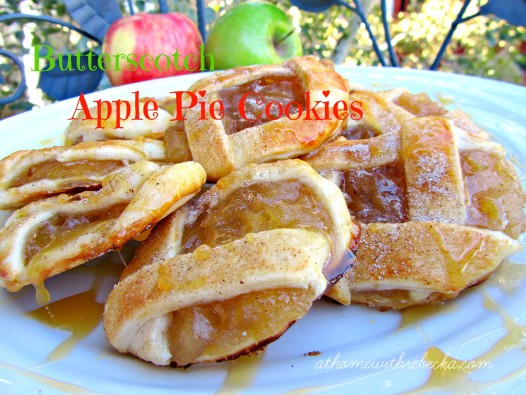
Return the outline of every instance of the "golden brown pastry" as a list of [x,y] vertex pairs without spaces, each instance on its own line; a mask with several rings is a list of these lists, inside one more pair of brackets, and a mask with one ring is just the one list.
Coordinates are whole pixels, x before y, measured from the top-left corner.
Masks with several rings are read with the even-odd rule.
[[409,221],[402,223],[371,223],[362,225],[362,235],[357,254],[357,262],[345,278],[349,280],[352,301],[381,309],[400,309],[408,306],[450,299],[455,297],[466,288],[484,281],[505,258],[520,248],[520,244],[503,233],[474,227],[446,223]]
[[310,166],[299,160],[287,160],[269,164],[249,165],[226,176],[196,200],[186,205],[159,224],[140,247],[107,300],[104,316],[104,326],[109,342],[121,352],[128,352],[155,364],[183,366],[203,362],[227,360],[259,349],[280,336],[291,324],[305,315],[314,301],[347,270],[354,258],[350,250],[357,243],[359,229],[352,221],[341,193],[334,184],[320,177]]
[[120,140],[81,143],[71,147],[55,147],[31,150],[18,151],[8,156],[0,161],[0,209],[17,208],[35,200],[64,192],[80,191],[78,189],[94,189],[99,188],[103,179],[108,175],[119,171],[130,164],[141,160],[158,161],[166,161],[165,144],[161,141],[142,138],[128,141]]
[[[338,117],[334,116],[333,108],[336,102],[346,103],[348,98],[348,88],[346,80],[325,63],[311,56],[291,59],[282,65],[262,65],[237,68],[213,74],[195,83],[189,90],[196,94],[206,92],[201,100],[206,100],[206,106],[215,101],[221,101],[224,106],[224,118],[217,120],[208,115],[204,120],[199,104],[184,110],[184,127],[193,159],[202,164],[207,172],[209,180],[214,181],[249,163],[259,163],[294,157],[317,149],[321,144],[337,135],[345,123],[343,111],[336,111]],[[265,110],[267,104],[272,101],[280,103],[284,111],[291,101],[296,103],[288,107],[290,117],[280,114],[277,104],[270,106],[267,114]],[[317,101],[321,102],[315,110],[320,119],[315,119],[312,109]],[[183,105],[189,107],[190,96],[186,94]],[[327,103],[328,112],[326,116],[323,103]],[[304,109],[300,115],[298,104]]]
[[413,117],[402,122],[400,133],[383,134],[369,139],[349,141],[343,138],[324,146],[306,160],[323,175],[337,183],[344,193],[350,213],[363,224],[363,231],[358,248],[356,265],[345,275],[353,302],[362,303],[382,309],[397,308],[455,297],[462,290],[485,279],[503,259],[521,247],[515,239],[526,230],[526,222],[523,210],[526,199],[515,170],[505,158],[505,151],[499,144],[473,136],[444,117]]
[[104,179],[100,190],[83,192],[76,195],[61,195],[34,202],[14,212],[8,220],[4,229],[0,230],[0,284],[10,290],[15,291],[28,284],[41,285],[45,279],[79,265],[89,260],[121,246],[127,241],[135,237],[175,210],[197,193],[205,181],[206,175],[200,165],[194,162],[187,162],[171,166],[161,165],[146,161],[140,161]]

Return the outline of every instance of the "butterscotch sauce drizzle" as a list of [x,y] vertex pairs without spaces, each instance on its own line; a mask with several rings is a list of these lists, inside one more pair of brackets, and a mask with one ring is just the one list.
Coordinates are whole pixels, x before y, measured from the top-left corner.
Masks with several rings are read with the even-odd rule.
[[510,316],[505,310],[501,308],[491,296],[487,290],[484,290],[484,307],[485,309],[498,313],[503,320],[503,327],[507,330],[507,334],[498,341],[493,348],[483,355],[485,359],[493,360],[503,353],[513,348],[519,348],[526,356],[526,325],[521,325],[516,322],[516,318]]
[[437,98],[439,103],[443,106],[447,106],[455,103],[455,99],[452,96],[444,94],[438,94]]
[[40,283],[34,284],[36,299],[37,303],[42,306],[44,306],[48,304],[50,300],[50,295],[49,291],[45,288],[44,281]]
[[[85,395],[98,395],[101,393],[90,391],[82,387],[69,383],[51,378],[16,366],[5,362],[0,361],[0,370],[5,370],[13,372],[23,377],[28,381],[34,381],[42,385],[46,386],[46,390],[52,388],[66,394]],[[16,388],[10,388],[14,390]]]
[[429,227],[430,231],[434,236],[437,245],[441,251],[443,257],[447,259],[447,264],[446,266],[449,279],[448,283],[451,284],[452,288],[459,290],[463,288],[467,285],[464,280],[465,276],[463,274],[477,254],[484,247],[484,237],[479,234],[471,234],[471,236],[466,236],[461,250],[454,250],[447,244],[447,234],[443,234],[442,231],[435,227]]
[[[427,361],[434,363],[434,367],[431,370],[431,375],[425,385],[418,393],[434,389],[438,389],[443,390],[447,388],[455,389],[455,391],[474,391],[478,393],[485,390],[489,385],[511,379],[516,376],[523,373],[524,366],[520,366],[499,379],[489,381],[479,382],[469,379],[469,374],[478,369],[487,366],[504,353],[512,349],[517,349],[522,351],[526,355],[524,347],[526,340],[526,327],[517,324],[514,319],[507,314],[504,310],[499,307],[486,290],[484,292],[484,307],[499,314],[503,321],[503,326],[507,329],[507,334],[500,339],[491,349],[473,360],[467,361],[472,363],[462,365],[463,360],[459,360],[452,358],[436,347],[431,347],[427,349],[425,356]],[[456,366],[455,369],[450,368],[453,362]]]
[[333,246],[332,255],[328,262],[325,264],[323,272],[325,276],[329,281],[328,288],[334,286],[338,281],[345,273],[349,268],[353,266],[356,260],[355,254],[344,246]]
[[[452,386],[453,382],[455,383],[454,387],[458,390],[465,390],[469,382],[476,386],[481,385],[468,380],[466,375],[470,373],[473,369],[471,369],[462,365],[463,361],[450,357],[437,347],[431,347],[426,350],[425,356],[425,360],[430,363],[433,363],[433,367],[431,370],[431,374],[426,384],[426,390],[435,389],[439,389],[443,390],[445,386]],[[457,368],[453,369],[448,368],[448,366],[457,366]]]
[[336,385],[318,386],[305,387],[283,392],[282,391],[281,395],[309,395],[317,393],[323,391],[328,391],[334,388],[337,388],[342,386],[343,385],[334,384]]
[[[513,349],[521,351],[526,357],[526,326],[518,324],[515,318],[509,315],[493,298],[488,291],[488,287],[496,287],[505,294],[517,289],[526,277],[526,264],[513,264],[507,261],[500,266],[494,275],[484,284],[477,289],[482,293],[484,309],[497,313],[502,319],[503,326],[508,332],[488,350],[478,357],[468,362],[472,362],[471,367],[466,365],[462,368],[460,363],[465,361],[455,359],[449,356],[437,347],[432,346],[427,349],[425,355],[428,362],[436,362],[428,380],[422,387],[416,389],[410,393],[426,393],[431,390],[438,390],[453,389],[458,392],[473,393],[482,393],[491,385],[498,384],[514,378],[524,373],[524,366],[520,366],[504,376],[494,380],[479,382],[469,379],[469,373],[488,365],[488,361],[492,363],[503,354]],[[433,314],[435,309],[432,305],[422,306],[415,316],[419,318]],[[457,362],[460,369],[450,369],[446,367],[453,362]],[[412,315],[411,308],[401,312],[402,317],[406,314]],[[438,308],[440,313],[446,313],[447,305]],[[400,326],[404,327],[412,323],[418,324],[416,320]]]
[[515,264],[508,260],[504,260],[497,269],[486,282],[484,286],[495,286],[501,291],[509,296],[516,294],[526,276],[526,265],[520,264]]
[[259,353],[247,356],[243,356],[234,362],[225,364],[227,367],[227,375],[220,389],[216,391],[215,395],[235,395],[243,393],[245,389],[251,385],[254,380],[263,358],[263,353]]
[[439,302],[435,303],[421,305],[417,305],[408,307],[400,311],[401,316],[401,320],[399,328],[401,330],[413,325],[417,325],[425,319],[432,316],[444,315],[448,314],[453,311],[458,309],[457,304],[453,303]]
[[[37,299],[39,298],[38,294],[42,293],[46,296],[41,298],[40,302],[46,302],[44,306],[25,313],[29,317],[36,320],[49,327],[70,332],[70,336],[56,347],[46,358],[46,362],[55,361],[64,357],[73,349],[75,345],[86,337],[98,326],[102,319],[104,305],[96,300],[102,280],[109,277],[117,279],[124,267],[117,263],[121,257],[116,253],[111,253],[97,259],[98,264],[88,264],[78,267],[72,270],[79,273],[94,274],[95,278],[91,287],[87,291],[64,298],[49,304],[49,294],[42,284],[36,285],[37,291]],[[125,246],[123,253],[130,260],[135,246]]]
[[[39,140],[37,144],[41,146],[41,148],[47,148],[54,145],[60,145],[61,141],[58,137],[53,137],[55,138],[50,138]],[[60,141],[55,144],[54,144],[56,140],[58,140]]]
[[77,343],[89,335],[97,326],[102,321],[103,303],[95,301],[101,279],[97,277],[92,287],[87,291],[58,300],[25,314],[54,329],[65,330],[71,333],[70,337],[60,344],[47,356],[46,361],[54,361],[62,358],[68,354]]
[[482,151],[465,151],[460,154],[462,170],[469,197],[467,225],[475,226],[504,232],[515,239],[526,230],[526,217],[523,208],[526,203],[526,197],[519,182],[515,176],[511,165],[499,157],[497,153]]

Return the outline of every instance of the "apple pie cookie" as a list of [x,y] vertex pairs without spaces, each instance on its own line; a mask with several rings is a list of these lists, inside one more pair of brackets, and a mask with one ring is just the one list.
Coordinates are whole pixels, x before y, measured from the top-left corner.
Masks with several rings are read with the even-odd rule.
[[[111,101],[111,108],[105,105],[100,105],[100,115],[96,107],[92,107],[88,109],[90,117],[86,117],[85,112],[80,110],[75,114],[75,119],[72,119],[65,132],[65,145],[73,145],[84,142],[123,139],[130,140],[139,137],[162,140],[171,123],[172,114],[166,110],[171,109],[166,107],[166,100],[156,100],[148,98],[143,98],[138,101],[136,108],[130,108],[130,116],[124,120],[117,118],[117,105],[116,101]],[[143,107],[148,100],[151,103],[155,101],[158,105],[158,109],[154,111],[152,106],[150,106],[149,116],[155,119],[149,119],[142,113]],[[121,103],[119,109],[121,116],[125,116],[126,106]],[[131,102],[126,102],[129,106]],[[100,116],[100,121],[96,118]],[[108,117],[109,110],[111,112]],[[135,112],[139,112],[138,116]],[[152,113],[155,112],[156,116]]]
[[520,243],[515,240],[526,228],[524,209],[526,198],[514,168],[505,158],[505,150],[497,143],[476,138],[444,117],[413,117],[402,122],[400,133],[383,134],[369,139],[352,141],[341,138],[323,147],[306,159],[316,170],[339,185],[345,196],[349,210],[362,225],[362,233],[357,253],[357,263],[345,274],[353,302],[366,304],[381,309],[398,308],[456,297],[460,291],[485,279],[493,272],[503,259],[520,248]]
[[341,135],[350,140],[371,138],[382,134],[399,133],[404,121],[415,117],[436,116],[442,116],[449,119],[458,127],[467,132],[470,138],[483,141],[489,138],[488,134],[477,126],[468,115],[459,110],[449,111],[433,100],[425,93],[413,94],[402,87],[390,90],[382,91],[374,91],[358,89],[351,89],[349,101],[359,101],[364,115],[359,119],[349,118],[346,128]]
[[114,249],[118,249],[127,241],[137,236],[187,201],[198,192],[205,181],[206,175],[200,165],[194,162],[187,162],[171,166],[161,165],[146,161],[139,161],[117,173],[107,176],[102,182],[102,188],[97,191],[87,191],[74,195],[64,194],[34,202],[14,212],[7,221],[5,228],[0,231],[0,285],[14,292],[26,284],[42,285],[45,279],[74,267]]
[[[184,112],[184,127],[192,157],[204,167],[210,180],[214,181],[249,163],[259,163],[294,157],[317,149],[322,143],[338,134],[341,130],[345,121],[343,115],[333,109],[336,102],[348,102],[348,86],[346,80],[324,62],[309,56],[291,59],[282,65],[263,65],[243,67],[216,73],[198,81],[190,89],[196,96],[202,94],[207,108],[214,102],[221,102],[224,108],[223,119],[215,119],[209,116],[203,120],[200,105],[189,106],[190,96],[184,97],[184,107],[189,107]],[[322,119],[317,119],[313,112],[307,110],[315,106],[316,101],[322,103],[316,107],[316,112]],[[325,106],[327,102],[328,116],[323,113]]]
[[162,161],[166,160],[165,146],[162,141],[141,138],[129,141],[119,140],[81,143],[71,147],[64,147],[60,146],[40,149],[18,151],[8,156],[0,161],[0,209],[17,208],[35,200],[65,192],[77,191],[81,189],[94,189],[99,188],[104,178],[108,175],[121,170],[130,164],[141,160]]
[[104,316],[104,327],[110,343],[121,352],[128,352],[155,364],[183,366],[204,362],[227,360],[262,348],[282,335],[292,323],[304,316],[313,304],[348,268],[355,258],[350,249],[356,245],[359,231],[357,225],[352,222],[341,191],[332,183],[322,178],[307,164],[298,160],[286,160],[270,164],[248,165],[219,180],[215,186],[159,224],[140,247],[107,300]]

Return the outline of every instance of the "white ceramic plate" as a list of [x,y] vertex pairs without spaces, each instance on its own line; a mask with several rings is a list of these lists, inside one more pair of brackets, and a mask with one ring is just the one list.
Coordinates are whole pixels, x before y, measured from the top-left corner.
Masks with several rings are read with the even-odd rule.
[[[526,265],[525,252],[514,256],[484,285],[473,288],[444,306],[408,310],[402,314],[398,312],[381,312],[357,306],[346,307],[324,301],[318,302],[311,311],[281,338],[269,346],[262,357],[183,370],[153,366],[131,357],[117,354],[106,342],[101,325],[80,341],[63,344],[71,332],[50,327],[29,317],[25,313],[38,307],[34,301],[34,291],[28,287],[15,295],[0,289],[0,394],[50,393],[169,394],[182,393],[292,393],[398,393],[411,390],[436,393],[465,391],[469,393],[526,393]],[[341,72],[352,81],[378,90],[402,86],[416,93],[423,91],[452,108],[461,108],[505,146],[524,181],[526,157],[526,88],[465,76],[412,70],[364,68],[341,68]],[[29,112],[0,122],[0,153],[2,157],[16,150],[60,143],[60,138],[76,105],[76,100],[72,99]],[[112,276],[101,278],[96,267],[89,265],[46,281],[53,301],[89,290],[96,278],[101,279],[97,300],[101,303],[115,280]],[[137,89],[141,95],[165,96],[171,91],[185,88],[201,76],[192,75],[180,78],[170,78],[111,89],[87,96],[88,103],[97,98],[127,98]],[[459,360],[472,360],[485,366],[465,371],[454,369],[450,359],[443,360],[436,348]],[[429,369],[422,364],[433,355],[442,369]],[[104,268],[119,268],[119,263],[104,262]],[[83,304],[73,312],[83,314]],[[106,260],[119,261],[115,255]],[[304,355],[315,350],[317,355]],[[68,353],[67,344],[73,345]]]

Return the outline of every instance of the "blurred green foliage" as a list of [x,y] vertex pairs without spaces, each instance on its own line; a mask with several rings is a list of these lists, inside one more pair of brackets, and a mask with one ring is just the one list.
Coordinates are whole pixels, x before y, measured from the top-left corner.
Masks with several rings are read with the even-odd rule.
[[[526,41],[526,29],[522,27],[513,27],[501,19],[481,16],[459,25],[440,65],[439,70],[485,77],[515,83],[523,83],[523,72],[520,68],[526,66],[526,54],[521,52]],[[399,62],[403,67],[416,68],[429,68],[447,34],[452,23],[462,5],[461,1],[446,2],[437,0],[423,2],[413,2],[405,13],[400,13],[390,24],[391,36]],[[369,38],[364,29],[359,29],[345,63],[360,65],[372,65],[376,60],[376,56],[370,49]],[[367,18],[380,39],[384,43],[379,7],[375,7]],[[465,15],[474,14],[478,8],[474,1]]]
[[[477,17],[459,26],[442,61],[440,70],[481,76],[516,83],[524,83],[522,68],[526,68],[526,28],[514,27],[497,18]],[[347,65],[376,66],[378,62],[365,28],[358,23],[355,14],[342,7],[334,7],[323,13],[317,14],[302,12],[290,5],[289,1],[270,0],[288,13],[300,30],[304,53],[333,59],[336,53],[345,55],[337,58]],[[390,20],[391,35],[397,56],[402,67],[419,68],[428,68],[433,61],[438,50],[461,6],[462,1],[424,0],[413,0],[407,11]],[[92,48],[100,50],[97,45],[76,33],[47,23],[17,23],[0,24],[0,47],[15,53],[20,57],[29,56],[30,45],[43,44],[52,46],[56,53],[65,53]],[[0,0],[0,14],[20,12],[49,15],[72,23],[62,0]],[[13,114],[30,109],[37,105],[43,105],[51,101],[38,90],[31,95],[27,93],[13,104],[0,107],[0,119]],[[0,71],[5,81],[0,87],[0,96],[9,96],[15,90],[21,75],[7,58],[0,57]],[[378,1],[360,0],[369,9],[368,20],[387,59],[387,54]],[[207,21],[211,22],[240,0],[209,0],[206,16]],[[196,5],[194,0],[168,1],[169,11],[183,12],[196,21]],[[134,0],[134,12],[159,12],[158,0]],[[128,1],[120,0],[123,15],[129,14]],[[480,4],[475,1],[468,11],[467,16],[475,12]],[[101,84],[102,88],[109,86],[106,80]]]
[[[76,34],[52,24],[44,23],[37,25],[32,22],[23,24],[18,22],[0,23],[0,47],[9,51],[21,58],[29,56],[30,46],[43,44],[52,46],[59,53],[74,51],[86,43],[80,42],[80,37]],[[23,12],[24,13],[49,15],[72,23],[64,4],[61,0],[37,0],[25,1],[3,0],[0,4],[0,15]],[[17,89],[21,76],[19,71],[10,60],[0,57],[0,71],[5,82],[0,85],[0,97],[8,97]],[[29,99],[27,90],[23,97],[7,106],[0,106],[0,119],[13,114],[31,109],[35,106]],[[45,103],[50,100],[44,98]],[[77,38],[71,38],[74,34]]]
[[[522,69],[526,68],[526,28],[512,26],[497,18],[480,16],[460,25],[457,29],[440,65],[440,70],[489,78],[520,84],[524,82],[524,73]],[[437,53],[462,5],[463,1],[422,0],[411,2],[406,12],[400,13],[389,21],[392,42],[401,67],[422,69],[429,68]],[[357,17],[342,7],[334,7],[321,14],[300,13],[298,24],[301,29],[304,52],[326,58],[332,58],[335,50],[349,35],[348,26]],[[363,24],[350,39],[346,50],[347,54],[343,62],[347,65],[372,66],[378,65],[378,59],[371,46],[371,42]],[[386,59],[388,57],[381,17],[380,7],[377,1],[368,14],[368,20]],[[472,2],[465,15],[474,14],[478,9],[479,4]],[[288,2],[274,1],[285,9],[289,6]]]

